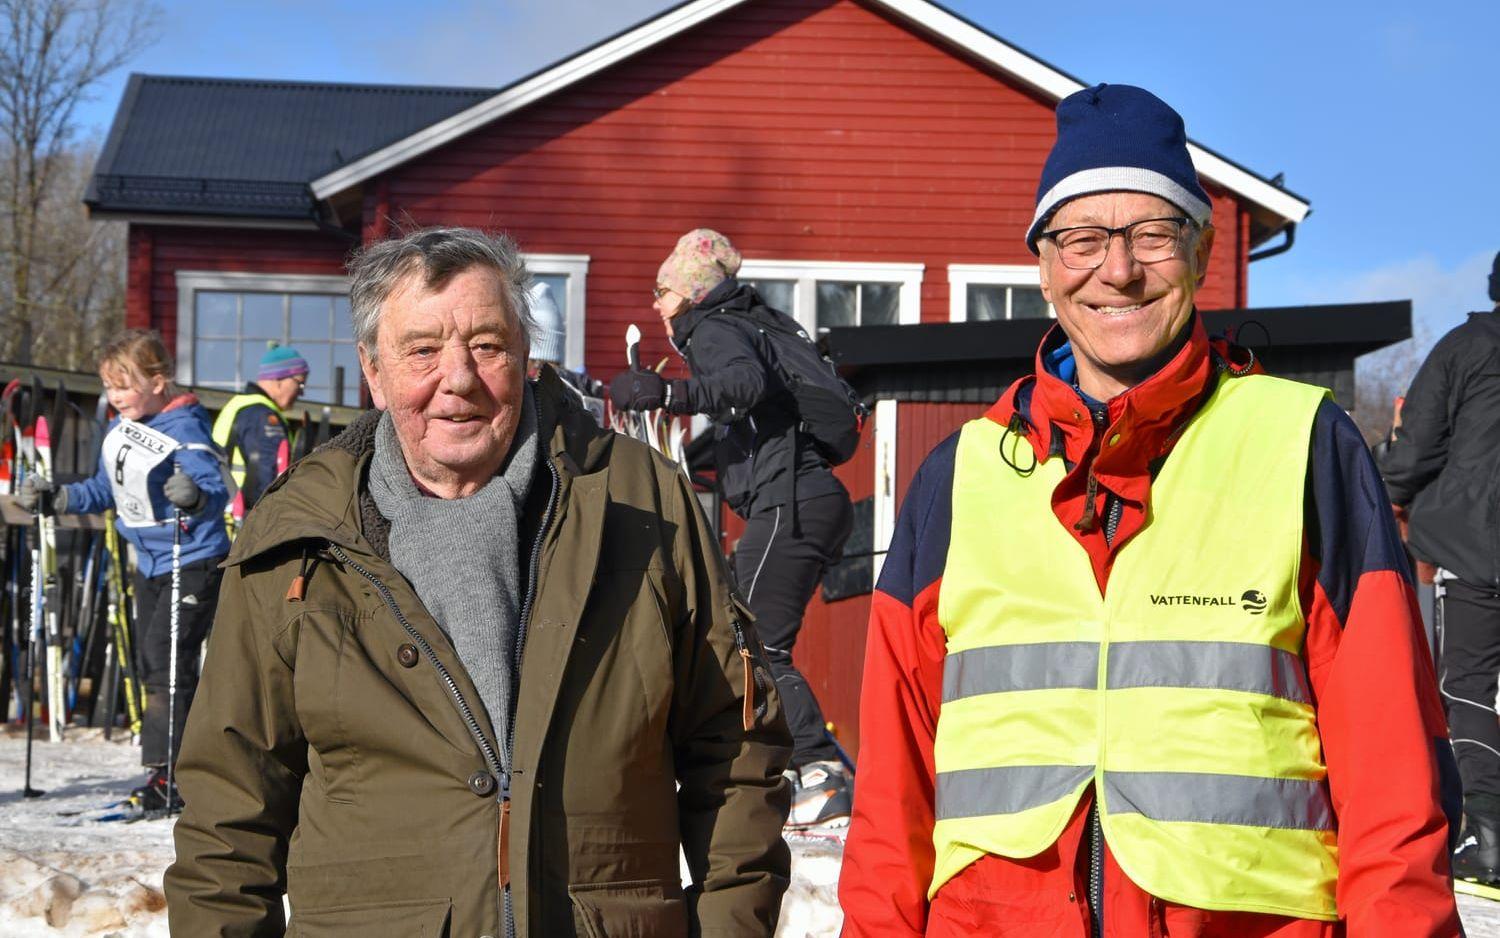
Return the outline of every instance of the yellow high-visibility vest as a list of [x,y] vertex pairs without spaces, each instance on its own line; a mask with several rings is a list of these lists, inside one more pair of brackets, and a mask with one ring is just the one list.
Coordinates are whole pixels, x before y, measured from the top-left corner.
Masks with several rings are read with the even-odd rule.
[[[211,434],[213,440],[228,456],[230,472],[237,489],[237,495],[225,507],[225,519],[228,532],[233,537],[243,511],[243,491],[247,468],[244,455],[237,445],[232,445],[231,439],[235,421],[240,411],[250,406],[261,405],[270,408],[277,418],[286,426],[285,417],[280,407],[268,396],[256,393],[244,393],[231,398],[216,417]],[[287,428],[289,442],[291,428]]]
[[1305,627],[1299,600],[1308,440],[1324,389],[1264,376],[1226,377],[1188,426],[1154,481],[1148,521],[1118,552],[1102,597],[1087,554],[1053,513],[1050,496],[1067,471],[1056,457],[1023,476],[1000,458],[1004,428],[985,418],[965,424],[958,444],[952,494],[952,530],[937,612],[948,639],[942,703],[936,734],[936,865],[930,893],[986,853],[1016,858],[1032,857],[1056,842],[1088,786],[1095,785],[1105,840],[1132,882],[1156,897],[1187,906],[1335,920],[1336,829],[1303,653]]

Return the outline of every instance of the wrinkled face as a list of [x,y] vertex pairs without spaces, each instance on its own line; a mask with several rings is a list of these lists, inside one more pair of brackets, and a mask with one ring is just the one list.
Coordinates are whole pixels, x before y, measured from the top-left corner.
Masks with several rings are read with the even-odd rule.
[[147,378],[118,367],[107,365],[100,368],[100,377],[110,405],[115,411],[128,420],[137,421],[144,420],[161,412],[169,402],[166,379],[161,376]]
[[[1122,236],[1112,236],[1104,263],[1095,270],[1073,270],[1063,264],[1054,245],[1044,239],[1040,245],[1040,273],[1043,296],[1052,303],[1062,327],[1073,344],[1082,390],[1103,401],[1140,382],[1157,370],[1175,338],[1191,316],[1195,293],[1205,274],[1213,238],[1213,228],[1205,228],[1195,240],[1189,234],[1172,257],[1147,265],[1134,260]],[[1080,197],[1062,205],[1047,226],[1048,230],[1085,225],[1118,228],[1141,220],[1185,214],[1170,202],[1153,195],[1129,192],[1110,192]]]
[[487,267],[474,267],[454,275],[439,290],[427,291],[418,276],[410,277],[391,294],[382,307],[377,335],[377,354],[373,359],[360,347],[361,363],[376,406],[390,413],[409,469],[418,483],[441,497],[461,497],[482,489],[504,463],[520,420],[527,355],[526,342],[516,314],[505,307],[499,275]]

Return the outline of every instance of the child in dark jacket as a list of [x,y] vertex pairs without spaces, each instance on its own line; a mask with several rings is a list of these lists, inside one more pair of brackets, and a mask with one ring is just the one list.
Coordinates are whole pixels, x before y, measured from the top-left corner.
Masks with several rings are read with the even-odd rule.
[[[211,441],[211,419],[194,394],[179,392],[172,383],[173,363],[158,334],[144,330],[128,330],[102,349],[99,372],[112,407],[120,414],[106,433],[96,474],[87,480],[55,488],[49,479],[28,478],[18,493],[18,503],[32,511],[87,514],[115,508],[117,532],[136,549],[137,569],[135,576],[138,663],[146,692],[142,761],[151,772],[148,782],[133,793],[143,809],[160,811],[169,805],[165,766],[176,758],[188,710],[197,687],[199,654],[215,613],[221,574],[218,566],[231,549],[222,517],[228,497],[221,454]],[[175,706],[171,706],[171,581],[174,539],[179,540],[181,572]],[[173,711],[169,752],[169,710]]]

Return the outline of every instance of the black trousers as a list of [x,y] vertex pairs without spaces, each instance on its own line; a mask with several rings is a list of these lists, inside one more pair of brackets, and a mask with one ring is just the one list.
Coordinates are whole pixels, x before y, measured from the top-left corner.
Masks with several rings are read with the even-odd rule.
[[765,648],[795,745],[791,765],[799,768],[809,762],[838,759],[838,750],[826,730],[826,721],[811,688],[792,662],[793,648],[802,626],[805,609],[827,566],[838,560],[852,527],[852,508],[847,494],[840,492],[799,501],[795,526],[789,505],[779,506],[751,515],[733,556],[739,592],[756,616],[756,630]]
[[1500,819],[1500,718],[1496,711],[1497,683],[1500,679],[1500,594],[1492,588],[1470,584],[1460,580],[1447,580],[1441,606],[1440,684],[1454,750],[1462,782],[1466,811]]
[[174,763],[180,747],[187,714],[198,685],[200,649],[208,635],[216,609],[222,574],[216,558],[183,565],[181,572],[175,707],[171,701],[171,572],[148,579],[137,573],[134,583],[138,621],[137,636],[139,669],[146,696],[146,708],[142,720],[142,765],[163,767],[168,761],[168,713],[174,711],[171,758]]

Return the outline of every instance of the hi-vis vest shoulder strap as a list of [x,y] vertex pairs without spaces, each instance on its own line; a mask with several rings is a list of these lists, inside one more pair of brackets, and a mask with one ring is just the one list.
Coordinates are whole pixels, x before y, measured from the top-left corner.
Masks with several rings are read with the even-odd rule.
[[1024,477],[1001,460],[1004,428],[984,418],[964,425],[958,446],[953,487],[952,532],[937,611],[948,640],[942,705],[936,736],[936,866],[930,892],[985,853],[1024,859],[1055,843],[1088,785],[1097,786],[1103,835],[1131,881],[1156,897],[1189,906],[1335,920],[1336,826],[1302,653],[1305,629],[1298,596],[1308,439],[1324,390],[1266,376],[1226,377],[1194,418],[1153,482],[1150,519],[1116,556],[1105,596],[1101,596],[1086,553],[1053,514],[1049,497],[1066,472],[1061,459],[1048,460]]
[[235,396],[228,401],[215,420],[212,430],[212,437],[215,443],[229,455],[230,469],[237,486],[243,486],[246,468],[243,454],[237,445],[232,445],[231,439],[235,421],[242,410],[249,406],[262,405],[271,409],[272,413],[284,422],[284,415],[276,403],[265,395],[250,393]]

